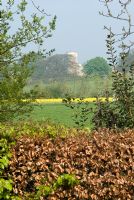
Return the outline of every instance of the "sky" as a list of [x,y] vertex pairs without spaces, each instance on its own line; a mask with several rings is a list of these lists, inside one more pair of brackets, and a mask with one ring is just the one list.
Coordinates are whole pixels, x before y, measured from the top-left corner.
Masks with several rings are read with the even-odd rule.
[[[86,63],[88,59],[89,60],[98,56],[102,56],[102,57],[106,58],[106,41],[105,43],[106,35],[106,30],[104,30],[104,25],[110,26],[110,25],[114,26],[115,30],[119,28],[119,23],[117,23],[117,20],[112,20],[112,21],[105,17],[99,15],[99,11],[105,10],[104,5],[97,0],[33,0],[36,5],[40,7],[40,9],[44,9],[46,13],[51,14],[51,16],[46,17],[46,21],[49,21],[55,15],[57,16],[56,29],[53,33],[52,37],[47,39],[44,46],[48,51],[55,48],[54,54],[63,54],[67,52],[74,51],[78,53],[78,62],[82,64]],[[30,12],[35,12],[35,7],[31,4],[31,0],[27,0],[30,4],[27,15],[28,16]],[[117,0],[115,0],[115,4],[113,6],[113,11],[118,12]],[[16,0],[19,1],[21,0]],[[36,11],[38,14],[37,10]]]
[[104,27],[105,19],[99,15],[100,4],[98,0],[36,0],[36,3],[48,13],[52,15],[56,15],[57,17],[56,29],[54,33],[53,32],[53,37],[46,41],[47,49],[55,48],[55,53],[64,53],[74,51],[78,53],[78,61],[82,64],[88,60],[97,56],[106,56],[105,37],[105,32],[103,28]]

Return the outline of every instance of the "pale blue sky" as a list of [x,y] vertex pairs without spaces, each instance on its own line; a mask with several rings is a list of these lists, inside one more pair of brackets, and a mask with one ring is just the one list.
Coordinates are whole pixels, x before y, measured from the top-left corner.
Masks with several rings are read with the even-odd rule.
[[105,46],[105,31],[103,30],[104,22],[105,20],[98,13],[100,8],[101,8],[100,4],[98,0],[36,0],[36,4],[40,5],[40,7],[45,9],[47,13],[49,13],[53,15],[55,14],[57,16],[57,20],[56,31],[54,32],[53,37],[49,39],[46,43],[48,49],[55,48],[56,50],[55,54],[56,53],[64,53],[70,51],[74,51],[78,52],[78,59],[80,63],[86,62],[89,59],[98,56],[105,56],[106,49]]
[[[88,60],[97,56],[102,56],[106,58],[106,45],[105,47],[106,32],[103,27],[106,25],[110,26],[112,24],[116,32],[120,26],[120,22],[114,21],[99,15],[99,11],[101,11],[105,9],[103,5],[97,0],[33,0],[35,4],[40,6],[40,8],[45,10],[49,14],[51,14],[51,17],[46,17],[46,21],[50,20],[52,16],[56,15],[57,17],[56,29],[54,33],[52,38],[47,39],[44,47],[48,50],[55,48],[55,54],[60,53],[64,53],[70,51],[74,51],[78,52],[78,61],[82,64]],[[30,13],[37,11],[31,3],[31,0],[27,0],[30,4],[28,8],[27,16],[30,16]],[[118,13],[118,7],[116,2],[119,1],[115,0],[115,4],[113,6],[113,11]],[[15,0],[18,2],[21,0]]]

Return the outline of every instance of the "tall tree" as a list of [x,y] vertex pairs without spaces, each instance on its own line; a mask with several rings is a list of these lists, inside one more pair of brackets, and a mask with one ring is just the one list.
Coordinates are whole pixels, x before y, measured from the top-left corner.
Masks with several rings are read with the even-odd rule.
[[87,61],[87,62],[84,66],[84,72],[89,75],[97,75],[104,76],[109,74],[111,70],[111,69],[106,60],[102,57],[97,57],[92,59]]
[[[28,1],[24,0],[20,0],[18,5],[15,0],[0,0],[1,11],[0,12],[0,121],[3,121],[11,119],[14,117],[19,116],[24,113],[28,112],[32,109],[29,105],[33,98],[32,92],[26,94],[23,90],[26,84],[27,79],[31,73],[28,66],[29,62],[33,61],[35,52],[31,51],[27,53],[23,53],[25,48],[32,43],[36,44],[40,51],[35,53],[41,54],[45,51],[42,47],[45,39],[52,36],[52,32],[55,28],[56,17],[52,18],[48,26],[44,25],[44,19],[47,15],[37,7],[39,12],[39,16],[35,13],[31,15],[28,20],[26,16],[26,11],[28,7]],[[20,26],[15,25],[16,20]],[[35,4],[33,4],[33,5],[35,9]],[[30,2],[34,3],[33,1]]]

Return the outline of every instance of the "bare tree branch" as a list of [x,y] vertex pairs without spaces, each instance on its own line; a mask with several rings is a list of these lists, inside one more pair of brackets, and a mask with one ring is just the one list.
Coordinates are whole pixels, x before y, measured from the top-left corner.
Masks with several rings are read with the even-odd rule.
[[41,8],[35,4],[33,0],[31,0],[32,3],[35,8],[42,14],[47,16],[51,16],[51,15],[46,13],[43,8],[43,10],[39,9]]
[[[133,30],[134,24],[132,23],[132,19],[130,13],[129,15],[128,7],[132,1],[133,0],[118,0],[118,5],[120,6],[120,10],[117,15],[113,14],[113,11],[111,7],[111,4],[116,2],[117,4],[117,0],[99,0],[99,2],[103,3],[106,8],[106,12],[99,12],[100,14],[101,15],[106,17],[116,19],[114,20],[124,21],[126,23],[122,28],[121,32],[117,33],[114,33],[114,35],[116,38],[115,43],[123,42],[124,45],[129,52],[130,49],[134,44],[133,42],[130,42],[129,37],[134,34],[134,28]],[[108,30],[109,32],[111,31],[111,27],[109,28],[105,26],[104,29]],[[127,44],[129,41],[129,44],[125,45],[125,41],[127,40]]]

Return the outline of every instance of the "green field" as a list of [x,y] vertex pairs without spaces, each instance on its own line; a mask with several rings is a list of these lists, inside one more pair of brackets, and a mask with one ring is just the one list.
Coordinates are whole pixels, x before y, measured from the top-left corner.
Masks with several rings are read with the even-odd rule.
[[[48,104],[36,105],[35,104],[34,109],[29,118],[30,120],[41,121],[50,120],[50,121],[66,125],[68,127],[74,127],[75,125],[75,124],[72,119],[72,113],[73,111],[69,108],[62,104],[58,103],[56,104]],[[91,127],[91,115],[89,115],[89,119],[86,124],[87,127]],[[91,108],[93,106],[92,102],[91,104]]]

